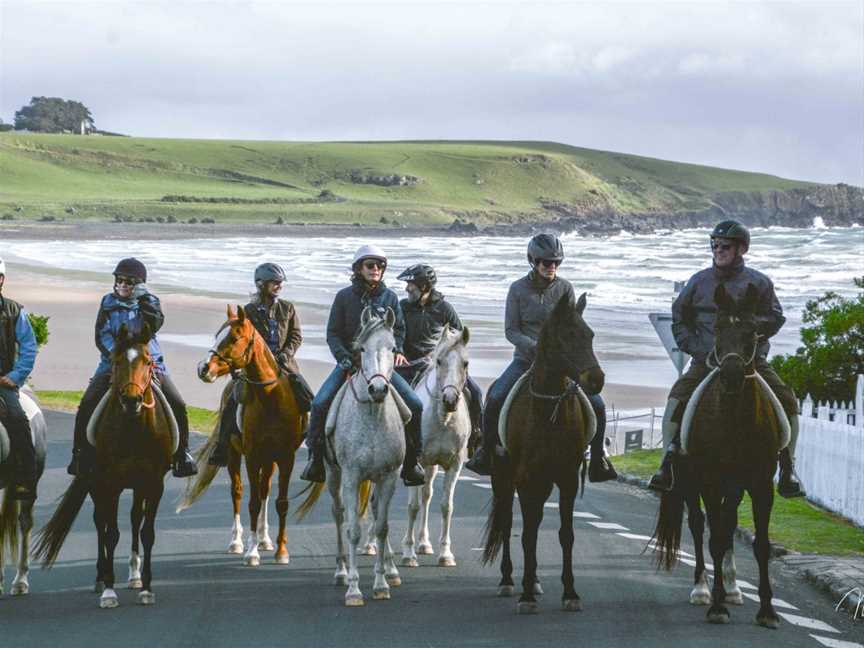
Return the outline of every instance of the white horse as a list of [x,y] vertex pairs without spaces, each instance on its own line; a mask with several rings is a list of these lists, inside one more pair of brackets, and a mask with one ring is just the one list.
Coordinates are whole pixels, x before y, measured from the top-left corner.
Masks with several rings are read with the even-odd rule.
[[[347,380],[333,401],[327,421],[326,458],[327,486],[333,501],[332,510],[337,529],[337,569],[334,577],[336,585],[346,585],[345,606],[363,606],[364,598],[359,586],[357,556],[361,535],[360,513],[361,505],[361,484],[367,480],[374,485],[374,495],[371,502],[377,546],[373,598],[377,600],[390,599],[390,588],[401,584],[388,537],[388,518],[389,508],[405,453],[404,426],[411,413],[389,382],[393,372],[395,340],[393,333],[395,314],[389,308],[384,318],[378,318],[367,306],[361,316],[361,328],[354,343],[355,350],[360,354],[362,368]],[[319,483],[312,490],[298,510],[299,518],[311,509],[323,489]],[[343,528],[347,522],[348,551],[346,568]],[[347,493],[343,500],[343,486]],[[342,519],[347,511],[347,521]]]
[[[10,456],[10,441],[5,427],[0,421],[0,490],[5,490],[0,515],[0,595],[4,590],[4,553],[8,550],[10,556],[14,556],[16,547],[18,551],[17,571],[9,593],[14,596],[25,595],[29,593],[30,536],[33,525],[33,511],[34,501],[17,501],[12,498],[12,490],[10,480],[11,463]],[[36,456],[37,472],[37,482],[41,478],[45,463],[47,443],[47,425],[43,414],[30,387],[26,386],[19,392],[22,407],[29,418]]]
[[[408,527],[402,543],[402,566],[418,567],[417,554],[431,555],[433,550],[429,537],[428,519],[434,479],[440,466],[445,472],[441,503],[442,525],[439,550],[438,566],[455,567],[456,561],[451,548],[450,530],[455,487],[467,455],[467,446],[471,431],[470,414],[463,393],[467,379],[468,358],[466,348],[469,338],[468,328],[453,332],[445,325],[428,369],[419,379],[416,390],[423,405],[422,429],[423,447],[421,462],[425,469],[426,483],[421,487],[412,487],[408,508]],[[415,549],[415,523],[420,512],[419,541]]]

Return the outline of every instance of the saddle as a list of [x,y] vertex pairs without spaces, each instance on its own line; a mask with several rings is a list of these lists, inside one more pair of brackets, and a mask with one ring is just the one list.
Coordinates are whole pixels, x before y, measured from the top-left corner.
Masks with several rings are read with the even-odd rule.
[[[179,447],[179,427],[173,412],[167,400],[162,391],[154,381],[151,386],[154,395],[163,408],[168,419],[169,423],[172,441],[171,446],[173,455]],[[87,424],[87,440],[90,445],[95,448],[97,447],[96,438],[96,428],[103,412],[112,395],[112,390],[109,389],[100,400],[95,409]]]
[[[688,402],[683,415],[680,431],[682,454],[687,454],[687,445],[688,437],[698,405],[707,388],[719,372],[719,368],[714,368],[703,380],[694,391]],[[779,450],[785,448],[789,443],[791,436],[791,426],[788,418],[778,398],[762,376],[756,371],[755,376],[758,385],[771,404],[779,423],[781,432]]]
[[[311,403],[315,395],[301,374],[288,372],[284,367],[280,367],[281,372],[287,376],[300,414],[305,416],[311,409]],[[244,403],[248,394],[249,384],[242,380],[233,380],[232,387],[234,400],[237,405],[235,418],[236,426],[232,433],[237,434],[243,429],[242,424],[245,407]]]
[[[32,394],[28,386],[19,390],[19,397],[20,403],[28,419],[31,423],[30,427],[31,439],[35,448],[36,442],[34,427],[31,422],[41,411]],[[11,442],[7,431],[3,423],[7,416],[5,403],[0,399],[0,465],[7,460],[11,453]]]
[[[506,451],[507,447],[506,439],[508,419],[511,406],[515,399],[528,384],[532,373],[529,368],[516,382],[505,400],[499,417],[498,432],[501,445]],[[577,398],[580,402],[585,419],[586,430],[588,434],[586,446],[590,444],[597,430],[597,419],[593,407],[581,387],[576,385],[575,393],[568,398]]]

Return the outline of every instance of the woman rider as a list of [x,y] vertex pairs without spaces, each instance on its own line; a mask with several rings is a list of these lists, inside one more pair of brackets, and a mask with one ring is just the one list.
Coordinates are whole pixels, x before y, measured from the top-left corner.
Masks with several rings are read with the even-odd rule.
[[159,299],[149,291],[146,285],[147,273],[144,263],[134,258],[126,258],[119,262],[114,271],[114,290],[102,298],[95,326],[95,341],[101,355],[100,362],[81,400],[75,421],[73,456],[67,472],[73,475],[84,474],[94,468],[95,455],[86,438],[87,425],[97,405],[111,385],[111,356],[122,326],[137,330],[144,324],[148,325],[153,335],[148,345],[152,357],[154,370],[153,379],[165,396],[175,416],[179,429],[179,444],[171,465],[173,475],[177,477],[188,477],[197,474],[197,467],[188,452],[189,427],[186,406],[167,370],[156,333],[162,326],[164,319]]
[[[505,308],[505,337],[515,346],[513,361],[488,391],[483,420],[483,446],[465,466],[480,475],[489,475],[491,468],[490,460],[498,442],[498,422],[501,409],[511,389],[534,361],[540,331],[560,298],[568,293],[573,299],[574,289],[570,282],[556,275],[564,256],[563,246],[558,238],[549,234],[539,234],[530,240],[527,250],[527,259],[532,269],[527,275],[510,285]],[[600,395],[587,396],[596,414],[597,429],[591,444],[591,457],[589,467],[589,478],[593,483],[615,479],[617,474],[604,452],[605,427],[606,423],[605,405]]]
[[[312,394],[301,374],[295,356],[302,342],[302,336],[299,317],[293,303],[279,297],[286,276],[284,270],[276,263],[263,263],[257,267],[254,273],[256,292],[251,301],[244,308],[246,314],[273,354],[279,366],[289,377],[297,403],[301,413],[308,412]],[[236,391],[232,389],[222,410],[218,443],[207,462],[211,465],[226,466],[228,461],[228,444],[231,433],[237,431],[236,420],[237,402]]]
[[[377,316],[384,317],[388,308],[393,310],[396,320],[394,328],[395,348],[395,366],[407,365],[407,361],[403,353],[406,326],[397,295],[384,284],[383,277],[387,264],[386,254],[376,245],[363,245],[355,254],[352,264],[351,285],[338,292],[331,308],[327,326],[327,343],[337,363],[313,399],[306,441],[310,454],[310,459],[301,476],[306,481],[323,482],[326,476],[323,461],[324,428],[329,407],[349,374],[355,370],[355,358],[351,350],[353,342],[360,329],[361,314],[366,307],[371,307]],[[417,461],[421,450],[420,423],[422,416],[422,404],[410,386],[398,373],[394,371],[390,381],[412,412],[411,421],[405,426],[406,452],[401,474],[406,486],[417,486],[425,483],[425,476]]]

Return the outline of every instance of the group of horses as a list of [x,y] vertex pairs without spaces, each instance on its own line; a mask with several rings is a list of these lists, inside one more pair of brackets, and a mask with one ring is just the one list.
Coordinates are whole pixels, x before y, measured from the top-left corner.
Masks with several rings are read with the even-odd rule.
[[[758,624],[777,628],[767,568],[769,553],[768,528],[778,452],[783,443],[783,427],[753,376],[752,353],[758,339],[755,288],[736,302],[720,287],[717,291],[716,370],[692,414],[685,441],[686,453],[676,460],[677,489],[662,496],[653,544],[660,565],[671,569],[679,554],[684,505],[688,505],[698,560],[691,603],[709,604],[708,621],[720,623],[730,620],[725,603],[736,598],[731,547],[738,505],[745,491],[752,496],[756,531],[754,550],[760,573]],[[585,454],[597,423],[586,396],[601,392],[605,378],[593,350],[593,333],[583,318],[585,294],[576,301],[564,297],[555,307],[540,334],[536,360],[511,393],[502,411],[499,435],[504,451],[494,455],[492,476],[493,498],[485,532],[483,562],[490,563],[501,554],[499,596],[514,595],[510,549],[514,495],[521,509],[524,567],[518,613],[538,612],[537,541],[545,503],[555,486],[558,490],[562,557],[562,610],[581,610],[572,564],[574,501],[585,482]],[[134,490],[129,587],[140,588],[139,603],[154,604],[151,565],[155,519],[176,440],[176,423],[153,378],[153,367],[147,344],[151,334],[146,328],[128,336],[113,350],[113,385],[88,428],[88,438],[96,449],[96,471],[75,477],[50,520],[39,533],[32,554],[49,567],[55,560],[88,493],[92,499],[98,539],[97,582],[101,607],[117,607],[113,557],[118,540],[117,511],[121,490]],[[405,449],[403,427],[410,413],[389,381],[394,370],[394,313],[379,318],[366,308],[355,344],[359,364],[334,400],[326,424],[326,483],[305,488],[298,518],[310,511],[326,486],[331,497],[337,544],[335,584],[346,586],[345,606],[363,606],[357,553],[375,554],[373,599],[389,599],[401,579],[389,538],[389,511]],[[246,565],[260,565],[261,551],[274,550],[276,563],[288,564],[286,521],[289,505],[288,486],[307,416],[300,411],[289,381],[242,308],[227,307],[227,317],[198,373],[206,383],[231,374],[222,401],[239,384],[238,436],[232,439],[229,464],[234,517],[229,553],[243,553]],[[427,526],[433,481],[439,467],[444,473],[438,565],[456,566],[450,535],[454,490],[465,460],[471,427],[464,391],[468,365],[469,331],[444,329],[426,372],[419,377],[414,387],[423,402],[422,438],[426,485],[412,489],[400,566],[417,567],[419,554],[433,554]],[[219,471],[207,462],[219,432],[218,427],[198,453],[199,477],[189,481],[178,511],[194,504]],[[0,521],[0,547],[13,548],[18,537],[11,519],[18,506],[7,496]],[[271,479],[277,465],[279,530],[275,547],[269,537],[267,513]],[[699,500],[706,506],[715,579],[709,594],[702,550],[703,519]],[[240,511],[242,493],[241,464],[244,457],[249,485],[249,530],[244,539]],[[23,506],[21,535],[28,537],[29,507]],[[26,562],[26,539],[21,560]]]

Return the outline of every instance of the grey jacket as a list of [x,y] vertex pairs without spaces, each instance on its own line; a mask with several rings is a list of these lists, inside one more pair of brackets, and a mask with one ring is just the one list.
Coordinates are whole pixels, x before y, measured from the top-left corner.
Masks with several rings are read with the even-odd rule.
[[766,275],[745,266],[743,260],[740,264],[728,270],[722,270],[713,266],[705,269],[692,276],[672,306],[673,323],[672,330],[679,349],[692,356],[695,362],[703,362],[714,347],[714,330],[717,308],[714,302],[714,291],[719,284],[723,283],[728,293],[735,299],[741,299],[750,283],[755,285],[759,293],[759,300],[756,313],[760,334],[765,336],[757,349],[757,355],[763,358],[767,356],[770,346],[767,340],[778,332],[786,321],[772,282]]
[[570,299],[574,299],[574,290],[572,284],[565,279],[556,277],[550,284],[532,272],[511,284],[507,298],[505,312],[505,333],[507,340],[514,345],[514,358],[533,362],[536,354],[536,348],[541,328],[562,296],[569,295]]

